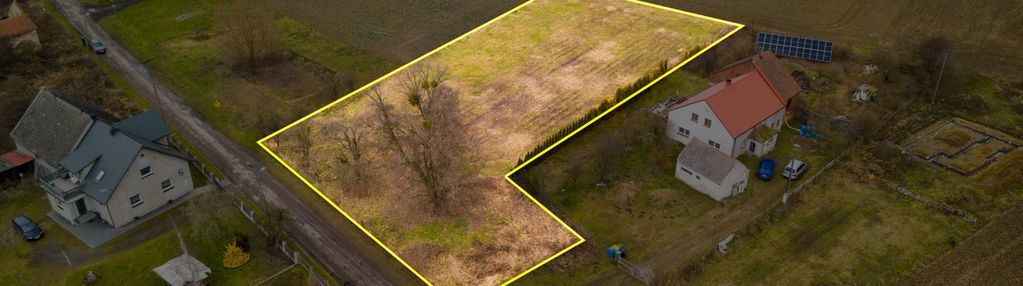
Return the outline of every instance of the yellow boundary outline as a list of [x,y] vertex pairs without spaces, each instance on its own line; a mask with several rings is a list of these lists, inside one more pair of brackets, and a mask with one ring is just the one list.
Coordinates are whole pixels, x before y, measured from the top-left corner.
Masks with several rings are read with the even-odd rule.
[[[642,1],[636,0],[623,0],[627,2],[680,14],[736,27],[695,54],[686,59],[638,90],[531,158],[527,160],[504,175],[506,180],[550,216],[576,237],[578,241],[501,284],[507,285],[521,278],[586,241],[584,237],[579,234],[511,179],[511,175],[547,153],[616,109],[672,73],[745,27],[745,25]],[[333,207],[426,284],[433,285],[422,275],[336,204],[268,147],[264,142],[353,96],[406,69],[426,58],[438,52],[536,1],[529,0],[421,56],[409,62],[373,81],[326,105],[257,141],[257,144]]]

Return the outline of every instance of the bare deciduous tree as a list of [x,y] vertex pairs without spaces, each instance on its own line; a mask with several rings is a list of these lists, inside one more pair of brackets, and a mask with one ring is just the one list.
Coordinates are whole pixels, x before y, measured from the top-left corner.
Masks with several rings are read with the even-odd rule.
[[348,188],[347,189],[359,194],[364,190],[365,183],[371,179],[367,173],[368,163],[363,159],[367,151],[366,129],[361,125],[349,120],[344,120],[331,123],[325,126],[322,133],[328,134],[329,138],[336,143],[339,149],[336,155],[337,166],[345,168],[337,172]]
[[608,183],[616,174],[615,166],[618,166],[621,160],[620,157],[626,145],[623,136],[620,131],[615,131],[600,138],[594,151],[594,162],[593,171],[599,183]]
[[466,126],[461,120],[458,107],[457,92],[444,85],[444,71],[428,66],[412,70],[403,77],[400,91],[408,105],[416,110],[411,115],[398,113],[394,106],[385,102],[379,89],[370,92],[371,105],[375,108],[374,128],[382,134],[390,149],[399,155],[401,163],[412,172],[424,188],[432,203],[436,214],[443,214],[445,203],[449,194],[457,185],[452,174],[458,172],[458,164],[465,162],[466,145],[465,140]]
[[224,54],[237,65],[254,74],[258,69],[270,61],[277,52],[279,47],[277,42],[278,32],[275,25],[273,16],[270,12],[255,5],[247,0],[240,0],[218,7],[215,11],[219,27],[224,33],[224,37],[219,42],[224,50]]

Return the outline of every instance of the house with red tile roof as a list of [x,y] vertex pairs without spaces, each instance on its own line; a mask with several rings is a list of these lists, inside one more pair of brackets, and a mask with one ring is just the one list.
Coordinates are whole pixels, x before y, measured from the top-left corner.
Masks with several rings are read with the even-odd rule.
[[699,140],[733,158],[745,153],[761,156],[772,150],[777,140],[777,135],[784,121],[785,103],[762,73],[754,71],[730,79],[719,82],[689,99],[668,108],[668,123],[667,134],[670,138],[688,145],[693,140]]
[[777,57],[770,51],[765,51],[756,55],[729,65],[722,68],[712,73],[709,77],[712,83],[719,83],[755,71],[760,73],[767,81],[770,87],[779,97],[790,111],[798,100],[798,95],[803,91],[799,85],[791,75],[791,73]]
[[5,42],[15,48],[25,43],[33,44],[34,48],[38,48],[40,44],[37,32],[37,27],[25,11],[24,6],[16,1],[10,1],[10,3],[4,3],[7,1],[0,1],[3,5],[0,9],[0,38],[0,42]]

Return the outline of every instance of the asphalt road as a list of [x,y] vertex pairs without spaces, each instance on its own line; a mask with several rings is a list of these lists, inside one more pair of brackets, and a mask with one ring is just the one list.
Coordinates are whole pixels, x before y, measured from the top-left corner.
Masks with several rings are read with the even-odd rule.
[[264,166],[245,149],[214,129],[199,113],[190,107],[169,88],[150,74],[137,58],[115,40],[87,15],[77,0],[52,0],[73,26],[87,38],[101,40],[107,47],[109,52],[102,58],[119,73],[162,113],[164,118],[190,142],[200,150],[233,183],[229,191],[243,194],[254,201],[273,204],[288,210],[291,223],[286,228],[292,238],[338,282],[354,281],[359,285],[393,285],[400,284],[401,279],[387,276],[381,267],[364,258],[363,251],[348,241],[322,216],[306,201],[292,192],[308,190],[291,190],[269,174]]

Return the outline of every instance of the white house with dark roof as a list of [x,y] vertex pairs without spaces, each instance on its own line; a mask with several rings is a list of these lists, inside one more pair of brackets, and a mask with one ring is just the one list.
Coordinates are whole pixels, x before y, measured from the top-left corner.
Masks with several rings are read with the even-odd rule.
[[675,176],[694,189],[709,196],[718,201],[744,192],[748,182],[749,174],[749,169],[740,162],[715,148],[701,141],[692,141],[677,157]]
[[188,156],[170,146],[171,133],[156,111],[147,111],[115,123],[109,123],[91,116],[69,102],[44,89],[38,94],[11,133],[19,151],[36,158],[35,172],[48,196],[53,211],[74,224],[100,219],[115,228],[125,225],[191,192],[193,188]]

